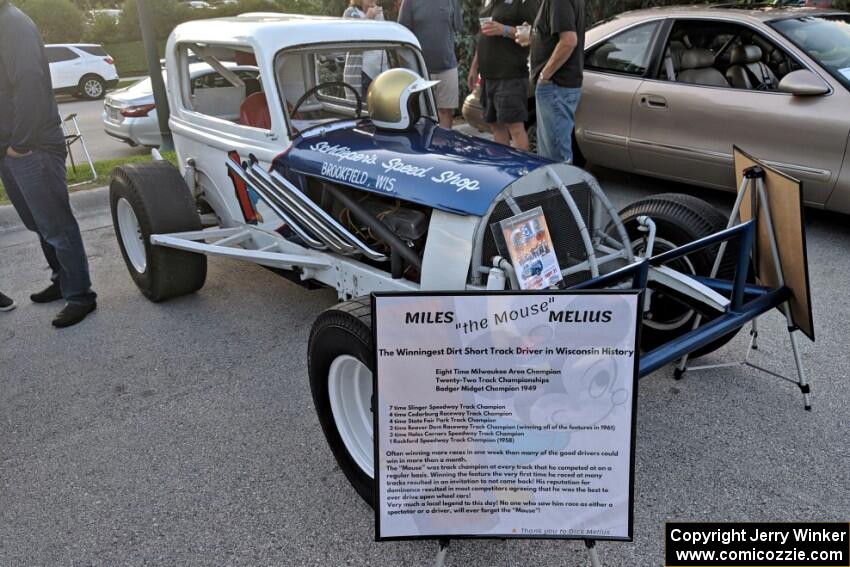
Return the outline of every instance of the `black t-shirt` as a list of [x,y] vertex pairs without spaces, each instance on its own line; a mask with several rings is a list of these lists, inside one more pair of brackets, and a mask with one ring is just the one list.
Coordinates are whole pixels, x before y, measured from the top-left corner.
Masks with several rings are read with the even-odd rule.
[[559,41],[559,34],[563,32],[577,32],[578,44],[568,60],[552,77],[552,81],[558,86],[570,88],[578,88],[582,86],[582,76],[584,60],[585,30],[585,0],[543,0],[532,32],[531,55],[532,78],[536,82]]
[[[528,77],[529,73],[528,62],[529,50],[519,45],[511,37],[495,36],[485,36],[479,33],[478,43],[479,74],[484,79],[511,79]],[[486,0],[479,13],[480,17],[492,17],[494,21],[512,27],[516,27],[526,23],[533,23],[539,9],[539,0]]]

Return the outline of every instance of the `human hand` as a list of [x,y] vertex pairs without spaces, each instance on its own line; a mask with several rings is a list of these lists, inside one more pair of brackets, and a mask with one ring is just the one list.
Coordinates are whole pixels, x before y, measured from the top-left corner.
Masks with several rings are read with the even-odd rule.
[[475,92],[476,85],[478,78],[478,74],[477,70],[471,69],[470,70],[467,77],[467,85],[470,92]]
[[28,151],[23,153],[16,152],[12,147],[9,147],[6,152],[6,156],[14,159],[27,156],[28,155],[32,153],[32,151]]
[[383,9],[379,6],[373,6],[366,11],[366,17],[369,19],[375,19],[382,10]]
[[550,83],[551,83],[551,78],[548,79],[544,78],[542,74],[538,77],[537,85],[540,86],[544,86]]
[[529,47],[531,40],[531,26],[526,22],[524,22],[523,25],[517,27],[517,30],[515,39],[516,43],[523,47]]
[[504,25],[500,23],[493,21],[489,21],[481,24],[481,31],[482,35],[489,36],[499,36],[503,35]]

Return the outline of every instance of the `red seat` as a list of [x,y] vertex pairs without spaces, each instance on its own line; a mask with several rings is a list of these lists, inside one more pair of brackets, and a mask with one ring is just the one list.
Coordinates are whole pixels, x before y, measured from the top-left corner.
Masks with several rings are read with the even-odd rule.
[[271,121],[269,108],[266,96],[261,92],[257,92],[245,98],[240,107],[240,124],[253,127],[267,130],[271,130]]

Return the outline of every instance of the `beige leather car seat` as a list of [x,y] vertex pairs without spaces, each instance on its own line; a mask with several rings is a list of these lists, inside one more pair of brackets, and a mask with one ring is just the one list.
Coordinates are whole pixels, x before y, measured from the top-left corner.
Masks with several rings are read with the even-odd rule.
[[762,60],[763,53],[760,47],[756,45],[739,45],[732,48],[730,60],[731,64],[725,76],[734,88],[754,90],[773,90],[777,87],[778,81],[772,70]]
[[678,82],[709,86],[728,87],[729,83],[720,71],[713,67],[715,58],[713,54],[710,50],[702,48],[694,48],[686,50],[682,53],[681,64],[681,69],[677,78]]

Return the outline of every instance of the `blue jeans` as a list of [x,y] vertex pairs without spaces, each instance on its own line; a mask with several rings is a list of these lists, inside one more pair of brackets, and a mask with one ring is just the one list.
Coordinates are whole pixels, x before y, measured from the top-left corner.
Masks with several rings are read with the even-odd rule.
[[575,115],[581,96],[581,88],[564,88],[550,82],[544,85],[538,85],[535,92],[536,100],[537,136],[538,155],[555,161],[572,163],[573,156],[572,149],[572,137],[575,124]]
[[64,298],[69,303],[92,304],[97,296],[91,289],[88,261],[79,227],[71,208],[66,180],[65,159],[61,156],[37,150],[21,158],[0,157],[0,178],[11,201],[27,229],[38,234],[43,252],[52,271],[52,280],[59,283]]

